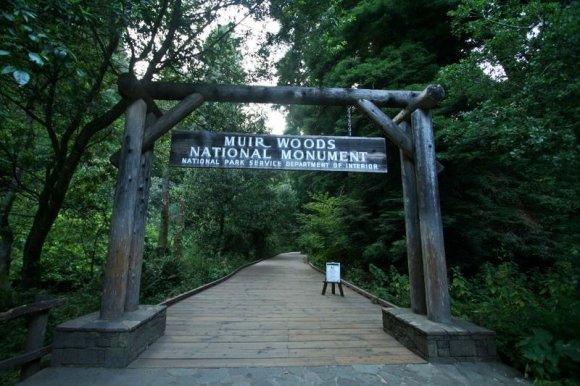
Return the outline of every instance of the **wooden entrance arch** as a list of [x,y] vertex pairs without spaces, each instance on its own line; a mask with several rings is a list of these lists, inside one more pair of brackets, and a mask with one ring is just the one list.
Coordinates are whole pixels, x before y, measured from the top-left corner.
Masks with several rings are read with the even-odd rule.
[[[437,176],[438,165],[436,158],[430,110],[445,97],[441,86],[433,85],[420,92],[359,89],[210,85],[158,82],[141,82],[126,73],[119,78],[119,91],[121,95],[134,101],[127,110],[122,149],[112,156],[112,162],[119,166],[100,315],[101,320],[117,320],[127,313],[138,309],[151,158],[155,141],[168,131],[205,101],[244,103],[262,103],[347,106],[356,105],[374,122],[382,128],[386,137],[400,148],[412,311],[426,315],[432,322],[451,323],[444,245]],[[154,100],[181,100],[173,109],[163,115]],[[392,120],[380,110],[379,106],[403,108]]]

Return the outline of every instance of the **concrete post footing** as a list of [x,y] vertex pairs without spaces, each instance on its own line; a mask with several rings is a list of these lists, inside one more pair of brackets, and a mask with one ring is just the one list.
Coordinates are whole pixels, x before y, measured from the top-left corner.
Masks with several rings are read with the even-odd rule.
[[114,320],[100,320],[98,312],[86,315],[76,319],[65,322],[57,326],[53,345],[52,358],[52,366],[106,367],[111,368],[122,368],[128,365],[142,352],[157,339],[164,334],[166,322],[166,307],[157,305],[141,305],[136,311],[124,313],[121,318]]
[[497,360],[495,337],[495,332],[463,320],[453,319],[452,323],[446,324],[430,321],[425,315],[415,314],[410,309],[396,308],[382,308],[384,330],[395,338],[406,347],[430,362],[439,362],[448,363],[460,361],[490,361]]

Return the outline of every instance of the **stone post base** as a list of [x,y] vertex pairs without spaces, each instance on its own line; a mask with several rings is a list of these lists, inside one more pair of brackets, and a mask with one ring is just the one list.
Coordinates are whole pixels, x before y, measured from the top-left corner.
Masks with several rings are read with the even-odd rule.
[[495,340],[495,332],[478,326],[466,321],[454,319],[452,324],[444,324],[431,321],[424,315],[415,314],[410,309],[394,308],[383,308],[382,312],[383,318],[383,327],[386,332],[393,336],[406,347],[430,362],[481,361],[497,360]]
[[74,320],[67,321],[57,326],[52,351],[52,366],[106,367],[111,368],[123,368],[129,364],[154,341],[164,334],[166,321],[166,307],[141,305],[137,311],[126,313],[118,320],[100,320],[98,312],[86,315]]

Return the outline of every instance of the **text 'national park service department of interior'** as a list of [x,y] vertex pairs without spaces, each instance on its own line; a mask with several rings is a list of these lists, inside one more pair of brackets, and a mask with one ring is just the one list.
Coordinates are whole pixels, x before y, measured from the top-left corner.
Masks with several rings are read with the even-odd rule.
[[362,172],[383,173],[387,171],[385,143],[384,138],[321,136],[302,136],[230,133],[221,133],[205,131],[172,131],[170,164],[174,166],[189,167],[269,169],[322,171]]

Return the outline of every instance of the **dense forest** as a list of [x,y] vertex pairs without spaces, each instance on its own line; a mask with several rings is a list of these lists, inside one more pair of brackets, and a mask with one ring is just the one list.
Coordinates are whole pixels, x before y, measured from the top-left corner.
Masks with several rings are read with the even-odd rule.
[[[69,303],[51,312],[53,324],[99,309],[116,171],[108,158],[120,147],[124,112],[129,102],[117,93],[117,75],[128,72],[144,80],[245,84],[274,78],[281,85],[417,90],[435,82],[444,86],[447,97],[433,114],[438,158],[446,169],[438,175],[453,315],[497,331],[500,358],[542,384],[577,384],[580,379],[580,282],[580,105],[580,5],[577,1],[389,0],[172,0],[110,1],[63,0],[5,0],[0,7],[0,311],[32,301],[39,293],[65,296]],[[222,276],[242,264],[289,250],[304,250],[313,264],[339,260],[348,279],[401,306],[409,306],[403,203],[399,159],[396,146],[388,144],[388,174],[253,171],[168,168],[169,138],[156,143],[146,237],[141,303],[153,304]],[[287,134],[338,135],[373,136],[383,135],[360,111],[336,107],[287,106]],[[206,103],[179,125],[178,129],[254,133],[267,133],[264,114],[235,104]],[[240,22],[268,18],[278,21],[280,29],[267,34],[249,67],[243,52],[253,32],[237,33]],[[16,322],[0,325],[3,338],[0,360],[20,350],[24,327]],[[285,46],[286,54],[273,63],[270,50]],[[219,15],[228,11],[243,16],[229,22]],[[173,105],[166,101],[158,106],[167,110]]]

